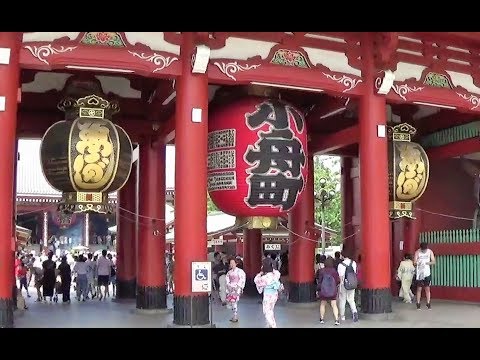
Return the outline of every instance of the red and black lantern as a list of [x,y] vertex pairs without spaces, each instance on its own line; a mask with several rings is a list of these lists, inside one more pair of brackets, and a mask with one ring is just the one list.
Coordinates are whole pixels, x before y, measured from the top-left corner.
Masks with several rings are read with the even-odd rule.
[[306,128],[303,114],[292,105],[276,99],[269,99],[258,97],[248,97],[222,107],[214,111],[209,118],[208,157],[208,190],[213,201],[223,212],[240,217],[278,217],[294,208],[304,188],[307,175],[307,139]]

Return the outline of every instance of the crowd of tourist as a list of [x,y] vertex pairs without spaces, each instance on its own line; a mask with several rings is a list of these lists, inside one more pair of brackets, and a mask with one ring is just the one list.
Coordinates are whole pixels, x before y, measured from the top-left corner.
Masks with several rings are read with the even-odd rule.
[[[52,250],[47,249],[47,255],[36,256],[19,252],[15,261],[15,271],[18,289],[17,305],[18,309],[27,309],[23,296],[23,290],[30,297],[29,289],[32,279],[37,293],[37,302],[58,302],[58,295],[62,295],[62,302],[70,303],[70,292],[73,285],[78,302],[97,298],[101,301],[111,296],[115,298],[116,266],[116,258],[104,249],[100,256],[89,253],[73,255],[67,252],[57,258]],[[352,260],[347,253],[336,252],[333,258],[318,254],[314,261],[316,294],[319,301],[319,322],[324,325],[327,304],[331,305],[335,326],[346,321],[346,305],[349,305],[353,323],[359,320],[357,308],[359,304],[362,278],[361,257],[357,256],[357,261]],[[288,251],[279,256],[275,253],[265,253],[258,273],[251,280],[254,287],[262,297],[263,312],[267,327],[277,328],[274,312],[275,305],[282,294],[288,298]],[[212,266],[213,293],[217,295],[221,303],[232,311],[231,323],[239,322],[238,304],[247,283],[246,275],[243,269],[243,259],[240,255],[228,257],[225,253],[215,252],[213,257]],[[431,266],[435,264],[435,256],[426,243],[422,243],[413,258],[409,253],[405,255],[397,270],[396,277],[400,284],[399,296],[406,303],[412,303],[415,296],[412,290],[416,290],[416,307],[420,310],[422,290],[425,290],[427,308],[431,309],[430,296]],[[166,253],[166,284],[168,293],[174,292],[174,254]]]
[[[60,294],[63,303],[71,303],[70,294],[73,286],[77,301],[85,301],[91,299],[105,300],[109,297],[115,297],[116,289],[115,283],[116,271],[116,260],[112,254],[103,249],[100,256],[89,253],[81,253],[73,255],[67,251],[58,258],[53,251],[47,249],[47,254],[38,256],[31,253],[18,252],[15,262],[15,271],[18,289],[17,294],[17,302],[22,300],[24,290],[27,297],[31,297],[29,287],[32,281],[36,290],[36,302],[58,302]],[[26,309],[26,305],[19,307]]]

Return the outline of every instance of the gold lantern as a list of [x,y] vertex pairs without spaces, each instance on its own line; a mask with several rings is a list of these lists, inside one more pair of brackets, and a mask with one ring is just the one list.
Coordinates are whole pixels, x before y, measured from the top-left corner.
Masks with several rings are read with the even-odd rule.
[[106,100],[103,96],[100,83],[96,79],[87,81],[74,78],[67,83],[66,88],[67,95],[57,107],[64,112],[66,120],[55,123],[48,129],[43,138],[40,151],[42,167],[45,177],[51,186],[62,192],[62,201],[57,210],[68,213],[91,212],[104,213],[113,213],[113,206],[108,204],[108,193],[119,190],[127,181],[131,170],[133,149],[130,139],[124,130],[110,121],[111,117],[120,110],[117,102]]
[[392,127],[388,127],[388,131],[389,145],[388,149],[389,155],[389,198],[390,204],[389,215],[391,219],[396,219],[404,217],[414,219],[413,208],[413,202],[420,198],[427,186],[429,174],[429,163],[427,155],[421,145],[411,141],[411,137],[415,135],[416,129],[407,123],[403,123]]

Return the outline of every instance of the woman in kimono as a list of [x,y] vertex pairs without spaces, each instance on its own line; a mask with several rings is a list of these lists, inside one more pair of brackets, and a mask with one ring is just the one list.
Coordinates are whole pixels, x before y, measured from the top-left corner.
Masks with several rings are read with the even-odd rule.
[[280,272],[273,268],[273,264],[271,259],[265,258],[262,263],[262,271],[256,275],[254,279],[257,289],[260,294],[263,292],[263,311],[268,328],[277,328],[274,314],[274,308],[278,298],[279,292],[281,288],[280,276]]
[[412,256],[409,254],[405,254],[404,258],[401,262],[397,270],[397,278],[401,283],[401,285],[399,293],[399,297],[402,298],[405,303],[412,303],[414,296],[413,292],[411,291],[411,287],[412,283],[415,273],[415,267],[412,260]]
[[229,320],[232,322],[238,322],[238,302],[245,286],[246,278],[245,272],[237,266],[237,262],[235,258],[229,258],[229,265],[230,269],[226,275],[226,299],[228,306],[233,312],[233,317]]

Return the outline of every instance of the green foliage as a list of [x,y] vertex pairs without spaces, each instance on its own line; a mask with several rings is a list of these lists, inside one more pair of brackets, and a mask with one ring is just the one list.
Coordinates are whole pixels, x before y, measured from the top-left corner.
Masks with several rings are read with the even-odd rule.
[[[337,235],[332,236],[331,241],[332,245],[340,245],[342,238],[341,200],[340,185],[340,160],[338,157],[324,156],[314,156],[314,190],[318,197],[321,191],[320,180],[323,177],[326,181],[325,190],[329,192],[333,190],[334,194],[332,199],[325,204],[325,226],[333,230],[337,231]],[[321,224],[321,205],[320,201],[315,201],[315,219],[316,223]]]
[[218,212],[219,210],[214,203],[210,197],[208,191],[207,194],[207,214],[209,214],[214,212]]

